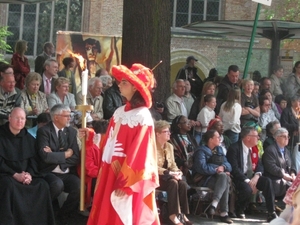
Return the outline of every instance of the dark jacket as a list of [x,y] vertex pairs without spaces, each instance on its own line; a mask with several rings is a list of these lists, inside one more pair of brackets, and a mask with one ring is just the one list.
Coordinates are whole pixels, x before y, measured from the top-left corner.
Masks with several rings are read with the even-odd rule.
[[115,82],[111,87],[106,90],[104,95],[103,104],[104,119],[110,119],[113,115],[116,109],[123,105],[123,102],[122,97],[117,84]]
[[294,172],[296,175],[296,170],[292,168],[291,159],[290,155],[289,150],[285,148],[284,153],[284,158],[283,158],[278,145],[275,143],[266,148],[262,157],[262,161],[264,168],[264,175],[268,177],[272,180],[282,179],[285,173],[291,174],[289,173]]
[[[213,164],[209,162],[209,161],[213,154],[211,150],[206,146],[202,145],[204,146],[197,147],[199,148],[195,151],[193,158],[193,173],[199,173],[205,175],[212,175],[216,174],[216,168],[220,165]],[[232,168],[226,157],[223,152],[222,148],[219,146],[216,147],[217,153],[217,155],[222,156],[224,161],[222,165],[226,169],[223,171],[227,172],[231,172]]]
[[217,105],[215,110],[217,115],[219,113],[221,105],[226,101],[227,101],[227,98],[230,88],[236,88],[238,87],[237,84],[231,83],[228,77],[228,75],[226,75],[222,80],[218,87],[217,101]]
[[[66,151],[69,148],[73,150],[73,155],[69,158],[65,159],[65,152],[59,149],[59,142],[53,123],[49,121],[49,123],[42,127],[38,129],[37,134],[36,146],[37,146],[38,153],[41,159],[40,164],[40,171],[43,173],[49,173],[59,165],[62,170],[69,168],[71,172],[76,173],[76,167],[79,162],[79,147],[77,143],[77,132],[74,128],[70,127],[65,127],[63,130],[63,134],[66,135],[67,145]],[[45,146],[49,146],[52,152],[45,152],[44,149]]]
[[295,117],[292,111],[291,107],[286,107],[282,112],[280,120],[281,126],[286,128],[288,131],[291,137],[291,138],[289,141],[289,146],[293,149],[295,144],[298,142],[298,135],[295,136],[293,135],[294,131],[298,131],[298,121]]
[[46,60],[52,58],[49,56],[44,52],[42,54],[38,55],[36,59],[35,60],[35,69],[34,71],[42,75],[44,71],[44,68],[43,67]]
[[[233,177],[233,181],[236,182],[244,182],[244,181],[249,178],[244,174],[244,164],[243,153],[242,140],[239,140],[239,141],[231,145],[228,150],[226,156],[228,161],[231,165],[232,166],[232,170],[231,174]],[[263,167],[261,161],[262,160],[258,160],[258,163],[254,171],[252,172],[259,172],[263,173]]]
[[[178,71],[176,78],[176,80],[179,79],[187,80],[189,81],[191,86],[191,90],[190,92],[197,97],[198,97],[201,95],[203,84],[203,82],[200,77],[197,73],[197,68],[195,67],[189,67],[189,65],[186,65]],[[193,77],[189,77],[188,74],[189,74],[192,73],[193,75]]]

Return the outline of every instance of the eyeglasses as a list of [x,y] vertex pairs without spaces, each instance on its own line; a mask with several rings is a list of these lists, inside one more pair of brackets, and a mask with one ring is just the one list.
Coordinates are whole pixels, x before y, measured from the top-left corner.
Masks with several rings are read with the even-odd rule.
[[61,116],[67,118],[71,118],[71,117],[70,113],[69,115],[55,114],[58,116]]
[[281,136],[277,136],[285,139],[290,139],[290,136],[280,135]]

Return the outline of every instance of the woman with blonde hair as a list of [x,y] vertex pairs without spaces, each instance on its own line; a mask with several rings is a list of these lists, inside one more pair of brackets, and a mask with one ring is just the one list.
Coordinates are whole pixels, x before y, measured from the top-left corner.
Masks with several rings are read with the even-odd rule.
[[54,105],[59,104],[63,104],[69,106],[71,110],[75,110],[76,103],[75,100],[74,94],[70,93],[69,90],[69,79],[64,77],[60,77],[56,79],[54,83],[55,87],[55,91],[48,95],[47,100],[50,110]]
[[26,89],[23,89],[21,95],[21,106],[25,111],[27,116],[30,115],[38,115],[43,112],[48,112],[48,104],[46,99],[46,95],[42,92],[38,90],[41,84],[42,80],[41,75],[35,72],[30,72],[27,76],[25,80],[25,83]]
[[15,52],[11,60],[11,65],[13,66],[15,79],[16,82],[15,87],[19,88],[21,91],[24,87],[25,81],[25,79],[27,75],[30,71],[30,68],[27,57],[26,58],[25,53],[27,50],[27,41],[21,40],[20,40],[16,42],[15,47]]
[[169,218],[173,224],[182,224],[180,219],[184,220],[185,224],[190,225],[192,224],[185,215],[189,213],[189,208],[187,196],[187,183],[182,180],[182,171],[177,167],[174,156],[174,150],[172,144],[168,143],[170,139],[170,126],[168,122],[163,120],[155,121],[155,132],[157,152],[157,159],[159,179],[160,187],[157,188],[167,192]]
[[241,132],[240,122],[240,118],[242,110],[241,104],[241,92],[239,88],[233,88],[235,89],[230,89],[228,94],[227,101],[222,104],[220,110],[219,116],[222,120],[224,128],[224,134],[230,139],[231,143],[233,143],[237,142],[239,137],[239,133]]

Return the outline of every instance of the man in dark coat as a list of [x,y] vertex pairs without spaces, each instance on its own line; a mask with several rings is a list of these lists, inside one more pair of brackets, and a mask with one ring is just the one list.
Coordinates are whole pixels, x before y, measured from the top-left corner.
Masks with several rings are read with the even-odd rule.
[[274,190],[272,184],[271,179],[262,175],[263,171],[263,168],[261,163],[256,152],[252,151],[252,147],[256,146],[259,138],[258,133],[255,128],[249,127],[244,127],[240,134],[240,140],[230,146],[227,152],[227,158],[232,167],[232,171],[231,173],[233,182],[234,182],[237,193],[237,203],[236,207],[237,213],[236,213],[239,218],[245,218],[244,210],[246,206],[249,202],[251,195],[256,193],[258,190],[262,191],[264,196],[266,200],[266,206],[268,211],[268,215],[267,220],[269,222],[277,217],[274,204],[275,198]]
[[54,53],[54,45],[50,42],[46,42],[43,47],[43,53],[37,56],[37,58],[35,60],[35,72],[36,72],[42,75],[44,70],[44,64],[46,60],[51,58]]
[[198,61],[194,56],[188,56],[186,60],[186,65],[178,71],[177,75],[175,80],[181,79],[184,80],[188,80],[190,83],[191,87],[191,91],[190,91],[194,96],[198,97],[201,95],[203,84],[203,82],[197,73],[197,69],[195,66],[195,62]]
[[111,118],[116,109],[123,105],[123,99],[120,92],[117,81],[115,81],[111,87],[106,90],[104,95],[103,102],[103,107],[104,119],[108,120],[109,119]]
[[232,88],[236,88],[238,87],[237,83],[239,79],[239,70],[238,66],[234,65],[232,65],[228,67],[228,72],[227,74],[222,80],[218,87],[217,101],[217,105],[215,109],[216,114],[218,114],[221,106],[226,100],[227,102],[227,97],[230,89]]
[[289,185],[295,180],[296,176],[296,170],[292,166],[290,152],[286,147],[289,141],[289,134],[286,128],[278,128],[274,134],[275,143],[270,145],[266,148],[262,157],[262,161],[264,168],[264,175],[272,180],[273,188],[274,188],[275,196],[280,197],[284,196]]
[[38,163],[36,159],[37,154],[35,148],[35,140],[27,131],[25,127],[26,115],[23,109],[18,107],[13,109],[8,119],[10,121],[0,127],[0,213],[0,224],[11,225],[17,224],[20,225],[30,224],[49,225],[55,224],[54,216],[52,208],[51,199],[48,185],[38,172]]
[[49,185],[52,200],[55,200],[63,191],[68,193],[68,197],[58,212],[58,219],[63,221],[68,220],[68,218],[72,212],[78,209],[80,196],[80,180],[76,172],[76,168],[79,162],[79,147],[77,143],[77,131],[73,128],[69,126],[70,118],[70,108],[62,104],[57,104],[51,108],[50,113],[52,121],[37,130],[37,147],[40,158],[41,158],[40,169]]

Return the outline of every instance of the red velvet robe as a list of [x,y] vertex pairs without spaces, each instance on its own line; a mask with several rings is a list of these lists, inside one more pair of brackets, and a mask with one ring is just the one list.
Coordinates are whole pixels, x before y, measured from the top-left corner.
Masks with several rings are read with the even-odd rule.
[[[128,104],[117,109],[110,122],[107,132],[105,145],[102,157],[102,162],[99,173],[92,208],[88,222],[88,225],[119,225],[123,224],[130,225],[155,225],[160,224],[157,211],[154,192],[156,187],[158,187],[158,177],[157,170],[155,137],[152,118],[148,109],[144,107],[128,110],[129,106]],[[127,193],[121,197],[117,197],[114,192],[119,189]]]

